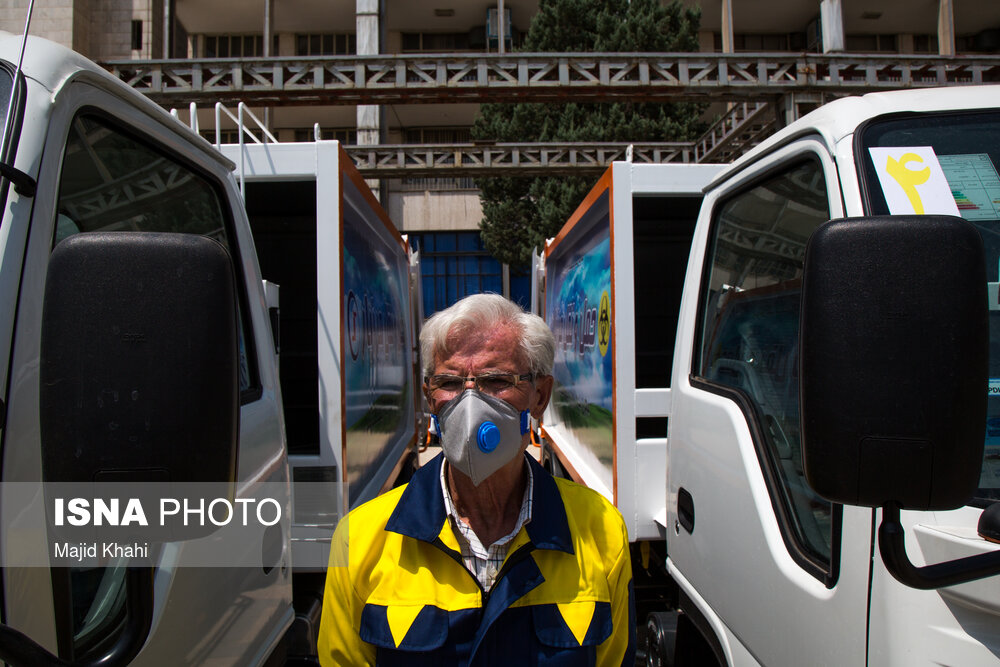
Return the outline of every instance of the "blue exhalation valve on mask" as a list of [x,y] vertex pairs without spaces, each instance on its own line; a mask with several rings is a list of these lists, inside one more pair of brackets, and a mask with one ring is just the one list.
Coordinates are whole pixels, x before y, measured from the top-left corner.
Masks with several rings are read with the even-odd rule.
[[477,444],[480,450],[486,453],[492,452],[500,444],[501,434],[499,428],[492,421],[485,421],[480,426],[477,432]]

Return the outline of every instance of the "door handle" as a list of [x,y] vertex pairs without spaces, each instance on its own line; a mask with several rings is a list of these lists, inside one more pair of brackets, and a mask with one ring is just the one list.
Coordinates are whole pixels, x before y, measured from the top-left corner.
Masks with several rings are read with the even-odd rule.
[[695,525],[695,513],[693,499],[692,495],[684,488],[680,487],[678,491],[678,520],[681,526],[690,534],[692,533]]

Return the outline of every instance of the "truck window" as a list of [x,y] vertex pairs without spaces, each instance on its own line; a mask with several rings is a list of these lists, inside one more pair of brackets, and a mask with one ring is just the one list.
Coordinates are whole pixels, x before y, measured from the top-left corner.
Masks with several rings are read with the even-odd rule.
[[[205,177],[117,128],[109,121],[95,114],[84,113],[73,119],[67,140],[60,177],[54,245],[70,235],[81,232],[115,231],[174,232],[199,234],[220,241],[229,251],[237,268],[239,253],[229,239],[226,226],[227,214],[220,195]],[[248,325],[245,319],[244,294],[240,297],[239,357],[240,388],[244,403],[252,399],[258,386]]]
[[855,162],[858,167],[867,215],[883,215],[913,211],[890,210],[873,161],[872,148],[909,148],[911,153],[920,156],[921,163],[903,165],[918,174],[929,168],[924,159],[937,159],[950,191],[936,194],[926,190],[917,192],[922,204],[932,208],[934,196],[952,197],[961,216],[977,227],[984,244],[989,303],[989,379],[984,457],[978,489],[971,504],[981,508],[1000,499],[1000,300],[998,296],[1000,247],[1000,112],[913,114],[885,119],[876,119],[861,128],[855,148]]
[[775,510],[792,555],[829,571],[833,539],[832,505],[815,494],[805,481],[801,457],[798,397],[798,331],[800,286],[805,244],[811,232],[830,217],[822,166],[818,160],[807,159],[771,175],[718,204],[714,213],[707,265],[710,271],[702,300],[700,356],[696,361],[695,374],[726,394],[737,398],[747,416]]
[[12,72],[8,70],[9,65],[5,62],[0,62],[0,118],[6,118],[7,113],[10,100],[11,89],[13,84]]
[[[53,246],[72,234],[99,231],[131,231],[193,233],[213,238],[227,247],[239,271],[239,256],[227,228],[228,213],[219,192],[205,176],[118,128],[113,122],[93,112],[83,112],[73,119],[67,139],[61,169]],[[64,630],[71,640],[67,642],[75,660],[94,657],[111,645],[122,631],[128,610],[125,606],[127,557],[112,557],[101,567],[54,568],[53,580],[62,614]],[[249,325],[246,320],[246,294],[239,294],[239,379],[243,404],[256,399],[259,389]]]
[[[7,119],[11,93],[13,84],[13,67],[4,61],[0,61],[0,123]],[[14,161],[14,151],[17,143],[16,139],[12,140],[8,137],[9,152],[5,155],[0,155],[0,160],[12,165]],[[9,179],[3,179],[2,188],[0,192],[0,205],[6,209],[6,199],[10,184]],[[20,118],[12,118],[9,124],[8,134],[16,132],[20,122]]]

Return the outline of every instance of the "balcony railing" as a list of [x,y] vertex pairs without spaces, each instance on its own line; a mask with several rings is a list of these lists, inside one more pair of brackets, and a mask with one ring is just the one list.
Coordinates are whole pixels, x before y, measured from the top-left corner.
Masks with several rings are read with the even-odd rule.
[[726,54],[704,53],[629,53],[443,54],[230,59],[115,61],[104,64],[116,77],[165,106],[213,102],[271,105],[420,103],[504,101],[558,102],[563,101],[601,101],[621,99],[654,101],[759,99],[787,92],[826,92],[840,95],[884,90],[1000,82],[1000,56],[953,56],[761,53]]
[[600,174],[612,161],[629,159],[637,163],[695,162],[695,142],[638,144],[612,143],[503,143],[484,145],[470,144],[345,146],[346,151],[364,177],[407,177],[503,175]]

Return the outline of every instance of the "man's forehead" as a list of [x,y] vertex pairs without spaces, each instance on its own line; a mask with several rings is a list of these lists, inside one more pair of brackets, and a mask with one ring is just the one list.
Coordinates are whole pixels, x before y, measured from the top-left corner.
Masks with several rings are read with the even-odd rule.
[[479,365],[488,365],[518,368],[523,356],[520,344],[520,332],[514,327],[509,325],[485,329],[452,329],[446,339],[446,348],[439,353],[437,360],[439,365],[451,362],[466,363],[473,362]]

